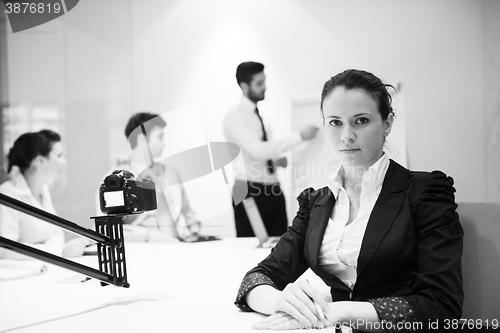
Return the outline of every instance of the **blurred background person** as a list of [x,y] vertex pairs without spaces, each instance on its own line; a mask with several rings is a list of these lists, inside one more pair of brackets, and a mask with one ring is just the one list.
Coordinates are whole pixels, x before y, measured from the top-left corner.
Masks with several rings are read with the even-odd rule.
[[[288,225],[286,210],[285,199],[275,173],[277,166],[287,167],[286,159],[280,158],[279,154],[306,140],[314,138],[318,130],[316,126],[308,125],[299,131],[277,140],[271,138],[269,128],[265,126],[256,104],[265,99],[266,85],[266,77],[264,73],[264,65],[257,62],[243,62],[237,67],[236,74],[237,82],[243,92],[239,105],[225,115],[223,126],[225,136],[227,141],[237,144],[241,149],[244,162],[244,167],[235,164],[235,181],[233,193],[242,193],[248,187],[248,195],[254,198],[259,211],[269,236],[280,236],[285,233]],[[242,202],[234,207],[234,214],[237,237],[253,237],[254,233]]]
[[[157,203],[157,210],[147,211],[139,215],[129,216],[125,219],[124,232],[126,241],[171,242],[176,242],[181,239],[186,240],[197,235],[200,229],[200,223],[194,211],[190,205],[184,187],[180,184],[174,187],[168,187],[168,183],[180,183],[180,177],[177,171],[171,167],[153,160],[161,157],[164,147],[164,130],[167,125],[165,121],[157,114],[143,112],[132,115],[125,127],[125,135],[128,140],[130,148],[130,162],[125,162],[118,165],[113,169],[119,169],[131,171],[137,179],[150,178],[155,182]],[[147,136],[141,131],[141,126],[143,126]],[[97,204],[98,210],[101,205]],[[112,173],[108,172],[106,176]]]
[[[26,133],[20,136],[14,143],[8,154],[8,179],[0,187],[0,192],[23,202],[56,215],[48,188],[59,176],[66,162],[63,153],[60,135],[50,130],[43,130],[35,133]],[[65,243],[64,233],[61,228],[32,216],[4,206],[0,204],[0,236],[16,241],[59,256],[72,257],[81,256],[85,248],[92,241],[82,238],[75,238]],[[0,248],[0,258],[7,259],[29,259],[29,257]]]

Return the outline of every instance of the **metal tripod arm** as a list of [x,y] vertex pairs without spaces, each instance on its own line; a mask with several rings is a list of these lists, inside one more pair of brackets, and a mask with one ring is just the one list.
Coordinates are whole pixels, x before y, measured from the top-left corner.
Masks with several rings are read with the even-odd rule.
[[6,206],[43,220],[75,233],[93,240],[97,242],[98,248],[99,270],[72,261],[35,248],[0,236],[0,247],[74,271],[99,280],[105,284],[112,284],[116,286],[129,287],[127,280],[125,258],[123,231],[121,222],[122,216],[105,216],[96,218],[96,224],[101,233],[88,229],[38,208],[25,203],[9,196],[0,193],[0,203]]

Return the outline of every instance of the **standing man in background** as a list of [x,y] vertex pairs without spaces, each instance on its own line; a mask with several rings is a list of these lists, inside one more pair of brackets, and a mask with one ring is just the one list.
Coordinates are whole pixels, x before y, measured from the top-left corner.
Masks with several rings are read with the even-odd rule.
[[[226,141],[237,144],[241,149],[245,167],[235,164],[235,181],[233,193],[242,193],[248,187],[248,196],[254,197],[257,206],[269,236],[280,236],[285,233],[288,225],[285,200],[275,173],[277,166],[286,166],[286,160],[279,158],[279,154],[304,141],[314,138],[318,130],[316,126],[308,125],[299,132],[294,132],[283,138],[276,140],[270,138],[268,128],[265,127],[257,107],[258,102],[264,100],[266,88],[264,69],[264,65],[256,62],[244,62],[237,67],[236,76],[237,82],[242,90],[243,95],[238,106],[226,114],[223,125]],[[253,237],[254,233],[242,202],[234,207],[234,213],[237,237]]]

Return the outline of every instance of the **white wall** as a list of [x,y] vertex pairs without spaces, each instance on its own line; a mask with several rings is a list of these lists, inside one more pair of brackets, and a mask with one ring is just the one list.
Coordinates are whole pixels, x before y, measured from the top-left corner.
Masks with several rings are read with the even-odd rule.
[[[373,72],[384,80],[404,83],[405,89],[408,151],[411,169],[420,170],[441,169],[455,178],[458,201],[481,201],[496,198],[489,194],[484,170],[494,173],[493,160],[486,158],[485,131],[497,109],[485,114],[485,98],[483,86],[492,64],[484,60],[486,50],[498,50],[500,41],[489,31],[488,48],[483,45],[484,31],[500,20],[493,1],[447,0],[375,1],[307,0],[221,0],[213,1],[191,0],[85,0],[63,17],[28,32],[8,35],[9,93],[11,104],[40,102],[48,99],[60,102],[66,113],[66,138],[68,161],[67,181],[55,194],[56,208],[66,217],[85,222],[94,213],[92,197],[102,174],[114,159],[126,153],[126,142],[122,134],[123,126],[131,113],[145,110],[161,113],[194,104],[198,108],[207,142],[224,140],[221,124],[225,112],[238,101],[240,94],[234,76],[236,67],[241,61],[253,60],[265,63],[268,82],[267,98],[259,108],[272,124],[276,137],[287,133],[291,125],[292,98],[311,94],[319,96],[323,83],[331,76],[347,68],[361,68]],[[215,233],[232,236],[232,214],[229,212],[209,222],[226,226]],[[81,188],[73,187],[78,180]],[[52,33],[37,33],[36,29]],[[482,22],[488,16],[488,24]]]
[[[131,58],[130,3],[119,0],[108,0],[100,2],[83,1],[71,11],[60,18],[26,31],[8,35],[9,101],[11,106],[55,104],[60,110],[60,123],[57,129],[61,134],[66,157],[68,164],[60,182],[51,190],[57,214],[89,228],[94,223],[88,218],[95,215],[94,197],[105,173],[116,159],[127,155],[127,143],[123,130],[126,122],[132,111],[132,67]],[[26,130],[39,130],[40,124]]]
[[491,201],[500,201],[500,1],[494,0],[483,0],[483,7],[483,82],[484,99],[483,103],[484,107],[484,128],[485,138],[484,145],[486,149],[485,156],[485,171],[486,179],[487,199]]

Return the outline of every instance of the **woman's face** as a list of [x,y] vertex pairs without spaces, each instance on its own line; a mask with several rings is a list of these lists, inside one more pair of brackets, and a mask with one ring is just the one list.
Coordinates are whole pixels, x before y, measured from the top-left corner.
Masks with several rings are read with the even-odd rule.
[[51,150],[47,157],[42,157],[44,162],[42,168],[44,177],[47,179],[46,183],[51,184],[59,177],[63,168],[66,163],[66,160],[63,154],[62,144],[59,142],[54,142]]
[[389,134],[392,124],[393,118],[392,114],[384,121],[381,117],[376,101],[367,93],[362,89],[347,90],[342,87],[337,87],[327,96],[323,102],[323,111],[325,119],[325,132],[328,144],[330,149],[336,158],[346,167],[354,166],[359,167],[363,167],[365,171],[382,156],[383,152],[384,137]]

